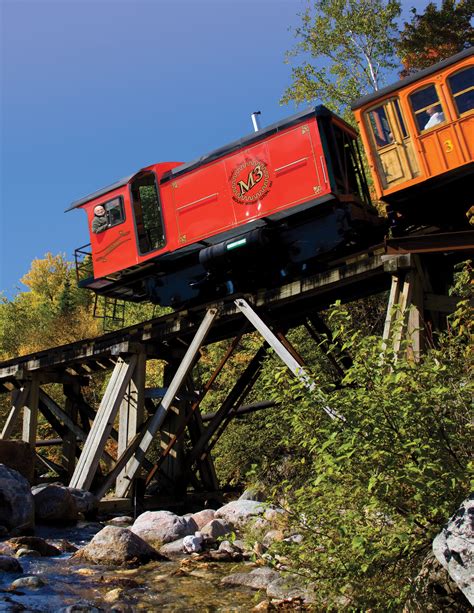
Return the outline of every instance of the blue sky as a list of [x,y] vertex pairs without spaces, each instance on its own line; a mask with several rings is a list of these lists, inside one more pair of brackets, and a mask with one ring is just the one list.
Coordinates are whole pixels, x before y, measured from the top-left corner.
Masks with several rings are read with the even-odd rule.
[[[293,34],[287,29],[298,24],[297,13],[305,9],[306,0],[0,0],[1,55],[0,60],[0,110],[1,130],[0,289],[12,295],[33,259],[43,257],[46,252],[61,253],[72,259],[73,249],[89,242],[85,217],[81,211],[63,213],[71,202],[155,161],[187,161],[252,131],[250,113],[260,109],[264,125],[294,113],[295,107],[279,106],[279,99],[290,82],[290,67],[284,63],[284,53],[294,45]],[[426,6],[424,0],[405,2],[405,8]]]

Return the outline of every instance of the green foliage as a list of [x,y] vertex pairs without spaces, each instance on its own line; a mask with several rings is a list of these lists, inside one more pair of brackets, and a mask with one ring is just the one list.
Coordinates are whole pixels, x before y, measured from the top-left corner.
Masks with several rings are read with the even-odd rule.
[[421,69],[428,67],[437,62],[473,45],[474,41],[474,29],[471,24],[474,10],[474,0],[443,0],[439,10],[435,2],[429,2],[423,13],[419,14],[415,8],[411,9],[412,15],[411,22],[405,22],[404,27],[400,34],[400,38],[397,44],[397,53],[401,57],[404,67],[401,76],[406,76]]
[[286,91],[282,99],[283,104],[292,101],[297,103],[321,101],[337,113],[351,120],[348,109],[351,102],[363,95],[379,89],[383,85],[385,72],[396,67],[394,56],[394,41],[396,37],[396,20],[400,13],[400,2],[396,0],[318,0],[309,5],[301,16],[301,23],[295,30],[295,36],[298,40],[295,49],[287,54],[288,61],[295,57],[302,57],[302,63],[292,69],[292,84]]
[[[447,332],[440,335],[437,348],[431,350],[418,362],[408,359],[405,345],[403,353],[397,355],[387,350],[382,358],[381,337],[363,335],[354,326],[347,308],[335,307],[330,318],[336,334],[353,356],[353,365],[338,386],[314,377],[321,389],[319,394],[310,393],[288,377],[283,370],[272,377],[268,385],[278,384],[278,400],[284,404],[280,414],[287,427],[286,444],[291,453],[284,458],[285,473],[279,460],[275,461],[272,469],[260,472],[260,480],[270,474],[278,502],[290,510],[291,529],[304,535],[303,544],[288,546],[289,568],[316,585],[317,607],[336,610],[343,601],[349,610],[401,610],[433,538],[470,489],[469,475],[473,467],[471,446],[473,427],[470,417],[472,393],[472,357],[473,315],[469,300],[472,295],[472,270],[467,267],[458,273],[454,290],[461,297]],[[322,409],[327,405],[338,417],[330,420]]]

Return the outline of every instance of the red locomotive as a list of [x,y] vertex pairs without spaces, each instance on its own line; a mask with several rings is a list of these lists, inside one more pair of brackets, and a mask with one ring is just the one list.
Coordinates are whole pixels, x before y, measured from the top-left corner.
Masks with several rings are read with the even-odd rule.
[[[150,300],[158,304],[177,306],[210,300],[239,291],[278,285],[319,265],[337,249],[351,246],[370,229],[373,243],[379,238],[375,226],[382,228],[370,201],[355,130],[321,105],[293,116],[183,165],[176,162],[154,164],[73,204],[71,208],[83,208],[88,216],[92,248],[90,273],[78,283],[100,294],[132,301]],[[434,225],[442,229],[456,228],[466,222],[465,213],[472,203],[474,99],[474,49],[470,49],[360,100],[353,105],[378,196],[388,204],[388,212],[399,233],[411,225]],[[86,256],[85,246],[75,252]]]
[[83,208],[87,214],[91,238],[93,274],[80,280],[80,285],[103,295],[133,301],[149,300],[158,304],[176,306],[205,301],[248,289],[273,286],[303,273],[316,261],[356,239],[378,219],[370,203],[355,130],[324,107],[320,106],[267,127],[189,163],[168,162],[151,165],[124,179],[76,202],[68,209]]

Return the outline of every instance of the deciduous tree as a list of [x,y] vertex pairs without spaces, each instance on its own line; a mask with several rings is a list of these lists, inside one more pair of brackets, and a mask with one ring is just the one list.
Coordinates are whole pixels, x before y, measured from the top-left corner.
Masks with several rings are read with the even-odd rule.
[[434,2],[430,2],[423,13],[419,13],[413,7],[411,21],[405,23],[397,45],[397,52],[401,59],[404,67],[401,76],[406,76],[421,69],[425,68],[474,44],[474,30],[471,24],[474,10],[474,0],[444,0],[439,10]]
[[378,89],[383,85],[386,72],[398,66],[394,56],[394,41],[397,35],[396,20],[401,10],[399,0],[319,0],[308,5],[306,11],[300,15],[302,23],[294,30],[298,42],[295,49],[287,54],[288,63],[293,58],[301,59],[301,63],[292,69],[292,83],[283,96],[282,103],[293,101],[297,103],[321,101],[339,114],[348,116],[348,107],[354,99]]

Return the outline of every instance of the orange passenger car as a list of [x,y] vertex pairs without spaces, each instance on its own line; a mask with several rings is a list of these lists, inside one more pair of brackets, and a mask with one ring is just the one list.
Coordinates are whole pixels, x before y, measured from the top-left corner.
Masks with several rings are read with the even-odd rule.
[[433,224],[444,228],[457,227],[466,223],[465,213],[474,202],[472,194],[472,181],[474,170],[474,48],[470,48],[454,56],[355,102],[352,106],[368,156],[377,196],[388,204],[388,213],[411,223]]

